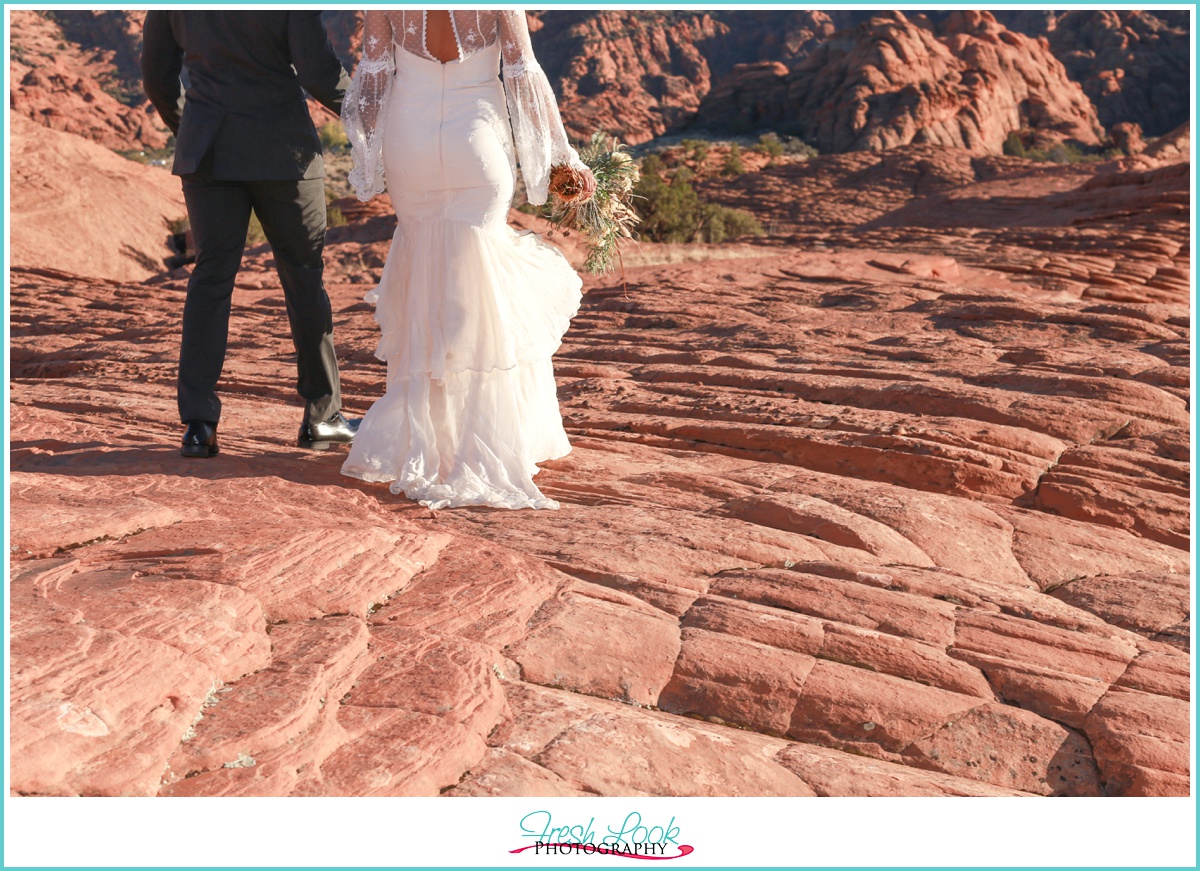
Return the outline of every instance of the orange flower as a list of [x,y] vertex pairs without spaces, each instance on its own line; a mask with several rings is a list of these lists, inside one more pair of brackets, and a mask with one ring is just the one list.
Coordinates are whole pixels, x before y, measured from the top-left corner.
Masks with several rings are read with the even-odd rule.
[[581,197],[584,188],[581,176],[576,170],[568,166],[560,164],[551,168],[549,187],[549,192],[562,202],[567,203],[573,202]]

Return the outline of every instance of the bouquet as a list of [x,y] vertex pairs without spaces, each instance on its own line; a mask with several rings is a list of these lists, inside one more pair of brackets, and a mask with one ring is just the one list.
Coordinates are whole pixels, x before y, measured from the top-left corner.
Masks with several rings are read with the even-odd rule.
[[589,199],[583,199],[584,190],[577,172],[564,164],[551,167],[550,192],[544,215],[550,224],[567,235],[574,231],[580,233],[589,244],[584,269],[594,274],[611,272],[620,258],[620,240],[632,238],[632,229],[640,220],[630,205],[633,188],[640,178],[639,171],[626,150],[613,138],[611,149],[607,145],[607,134],[598,130],[579,154],[581,161],[592,171],[596,184],[595,192]]

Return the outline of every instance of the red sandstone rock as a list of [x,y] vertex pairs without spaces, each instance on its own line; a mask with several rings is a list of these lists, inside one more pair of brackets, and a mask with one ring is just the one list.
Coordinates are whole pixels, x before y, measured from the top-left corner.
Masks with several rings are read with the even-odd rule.
[[710,585],[710,592],[875,630],[912,638],[936,645],[947,645],[952,642],[954,631],[954,607],[948,603],[927,599],[896,591],[883,590],[868,584],[815,576],[803,572],[763,569],[751,572],[724,573]]
[[1189,756],[1188,752],[1189,706],[1183,701],[1131,690],[1115,688],[1092,709],[1084,728],[1091,743],[1109,794],[1134,795],[1187,795],[1189,791]]
[[1190,684],[1188,678],[1188,660],[1186,656],[1173,653],[1147,651],[1141,653],[1130,665],[1114,685],[1142,691],[1152,694],[1177,699],[1185,702],[1190,700]]
[[[1101,122],[1107,127],[1118,122],[1135,122],[1152,135],[1160,135],[1179,124],[1190,113],[1184,97],[1187,82],[1189,30],[1188,21],[1169,10],[1120,10],[1073,10],[1053,14],[1052,26],[1020,28],[1031,35],[1044,35],[1056,57],[1062,61],[1072,79],[1079,82],[1096,107]],[[995,13],[1003,20],[1012,13],[1006,11]]]
[[667,21],[618,10],[584,14],[577,22],[561,21],[539,32],[535,48],[541,64],[551,71],[569,134],[584,141],[599,128],[634,144],[656,137],[694,115],[710,85],[710,70],[698,44],[723,34],[729,29],[704,12]]
[[[520,685],[508,689],[515,719],[499,727],[488,743],[537,764],[539,781],[551,780],[556,790],[575,789],[591,794],[727,796],[746,795],[814,795],[810,787],[773,759],[787,742],[748,732],[707,724],[556,690]],[[496,769],[489,766],[469,775],[462,793],[475,795]]]
[[1178,127],[1159,137],[1149,144],[1140,156],[1144,160],[1153,161],[1157,164],[1170,164],[1188,161],[1190,153],[1190,122],[1185,122]]
[[[668,678],[679,651],[678,627],[674,619],[626,594],[577,581],[551,600],[529,621],[526,638],[508,648],[506,654],[520,665],[524,681],[635,703],[654,704]],[[613,633],[610,628],[616,620],[633,621],[630,633]]]
[[1097,575],[1074,579],[1054,589],[1050,595],[1099,615],[1113,625],[1126,627],[1151,638],[1167,633],[1188,618],[1190,577],[1186,571],[1175,573],[1131,573],[1127,575]]
[[[1080,578],[1095,575],[1119,575],[1131,572],[1184,573],[1188,567],[1186,553],[1170,546],[1157,544],[1117,529],[1104,536],[1094,536],[1095,526],[1042,513],[1033,514],[1020,509],[997,509],[1014,527],[1012,551],[1022,567],[1043,590],[1052,589]],[[1128,589],[1124,601],[1131,601]]]
[[792,743],[782,750],[775,758],[814,789],[819,796],[1020,796],[1026,793],[962,778],[923,771],[903,765],[801,743]]
[[659,709],[678,714],[696,714],[776,736],[787,733],[796,702],[806,678],[816,663],[813,657],[763,646],[746,640],[700,629],[684,628],[681,652],[670,683],[663,689],[657,701]]
[[[11,20],[13,50],[10,56],[10,117],[21,116],[51,129],[76,134],[110,149],[123,150],[164,147],[169,133],[141,91],[131,39],[140,39],[140,20],[144,13],[116,11],[64,13],[75,18],[70,39],[60,24],[44,11],[16,11]],[[120,51],[97,47],[103,44],[116,44]],[[97,31],[95,26],[102,21],[107,27]],[[74,42],[76,38],[85,40],[87,47]],[[114,93],[124,96],[119,101]]]
[[[1185,530],[1190,369],[1187,163],[1050,166],[918,146],[772,166],[707,189],[777,210],[788,229],[754,246],[641,247],[622,287],[614,276],[587,278],[588,295],[555,361],[573,452],[542,469],[538,485],[563,504],[559,512],[431,511],[339,474],[340,455],[298,451],[290,339],[269,249],[249,251],[235,294],[219,459],[179,460],[173,390],[184,270],[135,285],[26,265],[11,274],[12,788],[20,793],[210,795],[1180,795],[1188,790],[1188,554]],[[369,241],[330,241],[328,276],[348,414],[360,414],[383,387],[370,310],[360,299],[386,253],[387,231]]]
[[824,642],[818,654],[821,658],[898,677],[962,694],[986,698],[991,691],[980,670],[952,659],[942,648],[889,634],[836,623],[826,623]]
[[1029,712],[1005,705],[990,703],[978,707],[906,748],[904,754],[909,764],[957,776],[1042,795],[1102,795],[1102,782],[1087,741],[1078,733]]
[[168,247],[168,222],[186,214],[179,180],[164,170],[135,163],[80,138],[41,127],[20,117],[12,117],[10,131],[12,154],[11,240],[10,257],[13,265],[46,268],[124,281],[137,281],[164,270],[164,261],[174,253]]
[[701,121],[717,128],[737,124],[753,128],[767,127],[796,134],[823,152],[889,148],[914,142],[964,148],[981,153],[999,154],[1007,134],[1027,126],[1047,141],[1071,138],[1090,145],[1100,144],[1101,128],[1094,109],[1081,88],[1070,79],[1047,45],[1003,28],[989,12],[954,12],[937,31],[910,20],[899,12],[877,14],[841,39],[822,43],[791,72],[753,67],[741,68],[714,90],[699,111]]
[[897,755],[944,724],[953,722],[980,704],[980,699],[830,661],[819,660],[809,674],[793,714],[787,735],[802,742],[830,746],[897,761]]
[[1139,124],[1131,122],[1123,122],[1111,126],[1110,135],[1114,146],[1129,156],[1141,153],[1146,146],[1142,136],[1142,130]]
[[258,602],[236,590],[189,580],[162,586],[133,572],[88,571],[77,561],[48,560],[31,562],[12,579],[12,657],[14,791],[25,794],[79,794],[144,795],[156,792],[167,752],[176,747],[212,688],[264,665],[270,653]]
[[350,617],[334,617],[294,624],[282,624],[271,627],[272,662],[269,666],[217,690],[206,699],[193,726],[169,762],[168,784],[212,771],[218,774],[230,763],[241,757],[257,758],[293,742],[316,725],[323,707],[342,698],[353,677],[363,669],[369,634],[362,622]]
[[890,527],[842,508],[833,503],[797,494],[781,494],[768,497],[749,497],[729,503],[726,508],[732,516],[762,525],[794,532],[869,552],[887,562],[915,565],[933,565],[930,557]]
[[717,596],[704,596],[697,600],[682,618],[683,629],[698,629],[713,633],[720,633],[782,650],[811,655],[816,654],[823,648],[825,625],[818,619],[786,610]]

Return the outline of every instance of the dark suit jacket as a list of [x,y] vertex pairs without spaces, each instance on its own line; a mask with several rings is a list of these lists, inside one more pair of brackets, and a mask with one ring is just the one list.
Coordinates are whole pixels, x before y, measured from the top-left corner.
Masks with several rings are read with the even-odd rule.
[[[324,175],[321,144],[306,107],[304,90],[339,115],[342,101],[350,80],[329,42],[318,11],[159,11],[146,13],[141,66],[144,90],[166,124],[177,135],[173,173],[180,176],[195,172],[205,156],[211,152],[213,177],[224,180],[273,180],[318,178]],[[185,66],[189,82],[185,96],[179,75]]]

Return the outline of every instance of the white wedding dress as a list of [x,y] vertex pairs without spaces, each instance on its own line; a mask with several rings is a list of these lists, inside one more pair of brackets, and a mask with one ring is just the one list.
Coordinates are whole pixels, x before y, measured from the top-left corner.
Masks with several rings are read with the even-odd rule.
[[365,12],[362,57],[343,105],[343,120],[353,149],[354,167],[350,179],[361,201],[387,190],[399,220],[380,283],[369,295],[382,333],[376,355],[387,363],[386,393],[367,411],[341,473],[370,482],[391,482],[390,489],[433,508],[479,505],[508,508],[558,508],[533,483],[538,463],[570,452],[559,409],[551,359],[579,306],[582,282],[564,257],[534,234],[518,234],[505,223],[514,190],[515,155],[519,158],[531,203],[544,203],[552,164],[582,165],[568,142],[549,83],[533,56],[523,11],[451,11],[459,58],[446,64],[426,50],[426,13],[419,10]]

